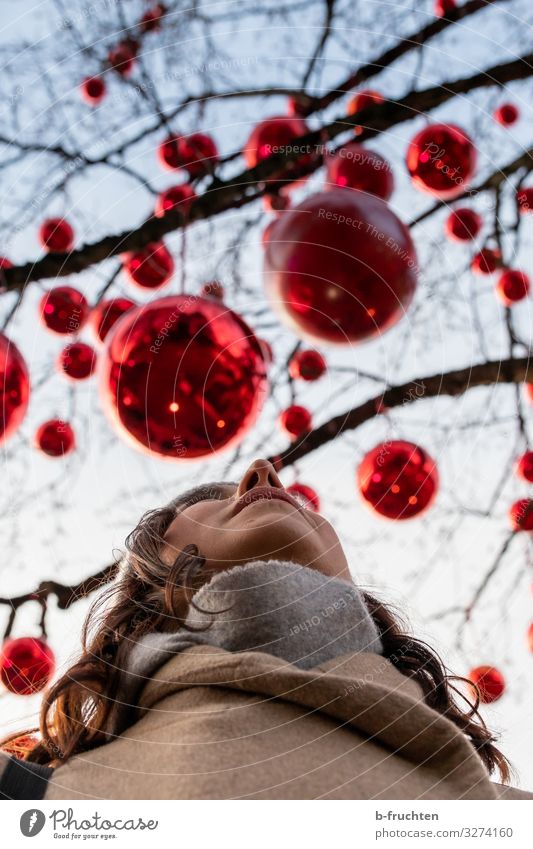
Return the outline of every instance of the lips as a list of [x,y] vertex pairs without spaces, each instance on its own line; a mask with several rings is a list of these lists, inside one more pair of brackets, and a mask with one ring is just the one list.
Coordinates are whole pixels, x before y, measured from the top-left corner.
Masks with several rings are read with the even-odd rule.
[[280,500],[288,503],[296,509],[300,509],[298,502],[288,493],[283,489],[272,487],[256,487],[239,498],[234,509],[233,515],[236,515],[249,505],[261,500],[265,501]]

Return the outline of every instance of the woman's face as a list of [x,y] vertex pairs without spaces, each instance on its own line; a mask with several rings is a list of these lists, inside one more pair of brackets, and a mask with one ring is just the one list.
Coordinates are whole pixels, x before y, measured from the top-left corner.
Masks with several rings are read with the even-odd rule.
[[324,517],[304,507],[285,490],[272,465],[266,460],[261,459],[253,462],[238,484],[224,483],[207,485],[194,490],[184,504],[177,507],[177,515],[166,532],[162,558],[170,563],[187,544],[195,544],[206,561],[206,570],[211,571],[222,570],[254,560],[287,560],[307,566],[328,575],[351,580],[349,569],[341,544],[333,528]]

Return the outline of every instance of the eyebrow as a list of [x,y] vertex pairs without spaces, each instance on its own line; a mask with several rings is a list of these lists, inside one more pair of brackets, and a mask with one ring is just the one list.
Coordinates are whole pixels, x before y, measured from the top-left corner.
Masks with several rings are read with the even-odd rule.
[[177,498],[175,503],[176,515],[180,514],[186,508],[202,501],[214,499],[221,500],[225,497],[229,497],[228,488],[232,487],[236,489],[238,484],[234,482],[223,481],[221,482],[214,482],[198,486],[187,491]]

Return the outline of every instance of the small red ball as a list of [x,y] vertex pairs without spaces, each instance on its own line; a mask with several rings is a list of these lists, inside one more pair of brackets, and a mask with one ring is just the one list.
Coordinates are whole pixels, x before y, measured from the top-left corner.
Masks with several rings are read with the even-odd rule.
[[526,383],[525,385],[525,389],[526,397],[527,397],[529,401],[533,403],[533,383]]
[[134,69],[137,50],[137,46],[134,41],[121,43],[109,51],[108,56],[108,60],[110,67],[120,75],[126,78],[130,76]]
[[0,332],[0,444],[8,439],[17,431],[25,416],[28,406],[30,391],[30,380],[28,370],[24,359],[15,344]]
[[87,320],[90,310],[89,304],[81,292],[69,286],[57,286],[43,295],[40,302],[40,310],[41,320],[47,328],[54,333],[67,335],[77,333],[83,326]]
[[531,651],[533,652],[533,623],[531,623],[528,629],[527,636],[528,645]]
[[224,288],[221,283],[217,280],[213,280],[208,282],[203,285],[200,292],[200,296],[206,298],[213,298],[219,301],[223,300],[225,295]]
[[[383,95],[377,91],[369,89],[364,89],[352,96],[347,105],[347,115],[354,115],[372,107],[381,105],[385,99]],[[355,135],[358,135],[365,129],[361,126],[354,126]]]
[[58,371],[63,373],[68,378],[73,381],[84,380],[90,377],[94,372],[96,368],[96,354],[93,348],[85,343],[80,342],[76,342],[65,347],[61,352],[58,358],[57,365]]
[[495,270],[501,266],[502,259],[500,249],[492,248],[482,248],[473,258],[470,265],[471,270],[478,275],[491,275]]
[[431,124],[415,135],[408,147],[406,162],[413,184],[421,190],[441,199],[451,199],[462,193],[472,179],[477,161],[477,151],[468,135],[455,125]]
[[44,454],[51,457],[62,457],[70,453],[75,447],[75,434],[70,424],[60,419],[53,419],[41,424],[35,435],[35,446]]
[[290,436],[295,439],[300,437],[312,429],[312,415],[308,409],[299,405],[291,405],[280,414],[278,421],[280,428],[286,432]]
[[292,378],[307,381],[316,381],[327,371],[327,365],[325,359],[317,350],[310,349],[298,351],[291,359],[289,365],[289,372]]
[[518,460],[516,466],[516,473],[518,477],[527,482],[533,483],[533,451],[526,451]]
[[160,29],[161,25],[161,21],[166,12],[166,7],[160,3],[156,3],[151,9],[147,10],[140,20],[139,23],[139,27],[141,31],[146,32],[156,31]]
[[46,686],[53,674],[55,665],[53,652],[44,640],[35,638],[20,638],[16,639],[9,639],[3,644],[0,654],[0,677],[3,684],[10,692],[20,695],[30,695],[41,690]]
[[289,493],[303,500],[306,508],[316,512],[320,512],[320,500],[318,495],[314,489],[308,485],[297,482],[286,488]]
[[170,136],[159,145],[158,154],[161,164],[171,170],[184,169],[188,174],[190,178],[197,178],[212,173],[219,160],[218,149],[214,141],[209,135],[202,133],[194,133],[187,136]]
[[[247,167],[252,168],[265,159],[272,155],[284,155],[293,154],[299,138],[306,135],[310,130],[303,119],[297,117],[283,116],[275,116],[262,121],[256,125],[248,139],[243,151]],[[266,182],[283,179],[288,181],[278,192],[282,195],[287,195],[297,182],[307,179],[303,176],[295,180],[290,180],[291,175],[297,167],[310,162],[314,159],[316,154],[305,145],[302,149],[300,157],[281,164],[279,169],[270,175]]]
[[169,282],[174,274],[174,259],[162,241],[147,244],[142,250],[124,255],[123,268],[132,283],[140,288],[159,289]]
[[327,178],[328,182],[340,187],[345,187],[376,195],[384,200],[389,200],[394,190],[394,177],[390,164],[380,154],[364,148],[355,141],[342,147],[332,156],[327,159]]
[[366,454],[359,466],[357,474],[358,488],[364,499],[373,510],[386,518],[394,520],[404,520],[418,516],[431,506],[437,494],[438,488],[438,472],[434,461],[423,449],[412,443],[398,440],[378,444],[375,448]]
[[173,186],[161,192],[158,196],[155,208],[155,215],[162,218],[167,213],[174,210],[179,211],[186,219],[192,203],[197,196],[192,186],[187,183]]
[[518,190],[516,196],[517,203],[520,214],[525,214],[530,213],[533,209],[533,187],[526,187]]
[[89,105],[94,106],[99,105],[106,95],[106,86],[103,78],[99,76],[85,78],[79,87],[83,98]]
[[533,531],[533,499],[524,498],[515,502],[511,507],[509,511],[509,522],[512,530],[517,532],[522,531]]
[[13,263],[10,260],[3,256],[0,256],[0,270],[4,269],[8,269],[13,267]]
[[291,117],[305,117],[306,109],[302,102],[298,98],[294,96],[290,96],[287,101],[287,114]]
[[501,672],[494,667],[486,665],[482,665],[471,670],[468,675],[469,680],[478,688],[480,701],[486,704],[497,701],[503,694],[506,688],[505,680]]
[[108,334],[116,322],[130,309],[136,306],[135,302],[125,297],[118,297],[102,301],[93,308],[90,319],[93,331],[100,342],[104,342]]
[[446,234],[451,240],[463,242],[474,240],[481,230],[483,225],[483,221],[480,215],[473,210],[468,208],[458,208],[451,212],[446,221],[445,226],[445,230]]
[[510,306],[524,299],[528,295],[530,288],[530,281],[528,275],[521,271],[513,269],[510,269],[503,272],[497,282],[495,289],[497,295],[501,301],[506,306]]
[[456,10],[456,0],[435,0],[434,7],[434,12],[435,16],[440,17],[444,17],[450,13]]
[[494,119],[500,124],[505,127],[513,125],[517,121],[520,116],[518,108],[513,103],[505,103],[498,107],[493,114]]
[[49,252],[60,253],[66,253],[72,250],[74,243],[74,232],[72,227],[65,219],[59,218],[49,218],[44,221],[39,230],[39,239],[44,249]]
[[14,757],[20,760],[24,760],[29,753],[35,748],[39,741],[35,735],[19,735],[19,736],[10,740],[2,746],[0,750],[6,754]]

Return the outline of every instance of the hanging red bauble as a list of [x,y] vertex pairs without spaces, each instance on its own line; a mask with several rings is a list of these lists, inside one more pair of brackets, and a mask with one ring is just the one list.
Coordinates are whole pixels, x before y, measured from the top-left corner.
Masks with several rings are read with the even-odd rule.
[[166,12],[166,8],[162,3],[157,3],[143,15],[139,22],[139,29],[144,32],[156,31],[160,29],[162,19]]
[[475,274],[482,275],[491,275],[495,270],[501,266],[502,261],[501,252],[495,248],[482,248],[473,258],[470,265],[471,269]]
[[327,371],[327,365],[325,359],[318,351],[311,349],[296,352],[289,362],[289,372],[292,378],[297,379],[302,379],[305,381],[316,381]]
[[123,77],[129,77],[134,69],[136,56],[138,48],[138,44],[133,40],[128,40],[118,45],[109,51],[108,56],[108,60],[110,67]]
[[27,367],[24,359],[15,344],[0,332],[0,443],[11,437],[19,427],[27,411],[30,389],[30,381]]
[[379,154],[373,151],[366,149],[356,142],[352,142],[342,147],[332,156],[327,159],[327,179],[329,183],[342,187],[347,187],[376,195],[387,201],[392,195],[394,188],[394,179],[390,164]]
[[498,700],[503,694],[506,688],[505,680],[501,672],[495,667],[486,665],[482,665],[474,668],[469,672],[468,677],[471,682],[476,685],[479,691],[479,697],[481,702],[487,704]]
[[219,160],[219,155],[217,147],[213,139],[205,133],[194,133],[184,137],[176,135],[169,137],[159,145],[158,154],[161,164],[172,170],[183,169],[188,173],[190,178],[197,178],[212,172]]
[[94,373],[96,366],[96,354],[93,348],[86,343],[76,342],[65,347],[61,352],[58,358],[57,363],[58,371],[62,372],[68,378],[73,381],[77,381],[87,379]]
[[224,288],[221,283],[217,280],[213,280],[208,282],[203,285],[200,292],[200,296],[204,298],[214,298],[217,300],[222,301],[225,295]]
[[419,515],[430,507],[436,496],[438,489],[438,473],[435,463],[425,450],[410,442],[397,440],[378,444],[375,448],[366,454],[359,466],[357,474],[358,488],[363,497],[373,510],[388,519],[397,520],[409,519]]
[[476,149],[467,134],[455,125],[431,124],[415,135],[408,148],[406,162],[413,184],[420,189],[442,199],[451,199],[464,192],[474,173],[477,157]]
[[533,383],[526,383],[525,385],[525,389],[526,397],[527,397],[529,401],[533,403]]
[[525,187],[527,188],[522,188],[517,191],[516,196],[517,203],[520,214],[525,214],[530,213],[533,209],[533,187]]
[[262,196],[263,205],[266,211],[273,213],[278,216],[283,212],[289,209],[291,205],[291,201],[290,196],[276,193],[270,193]]
[[438,17],[444,17],[450,13],[456,10],[456,0],[435,0],[434,7],[434,14]]
[[[349,101],[347,107],[347,115],[354,115],[372,107],[381,105],[385,99],[383,95],[377,91],[369,89],[364,89],[355,94]],[[357,136],[359,134],[365,129],[361,126],[354,126],[354,131]]]
[[493,114],[495,120],[503,126],[511,126],[517,121],[520,115],[518,108],[513,103],[505,103],[498,107]]
[[93,308],[90,319],[93,331],[100,342],[104,342],[109,332],[116,322],[123,314],[136,305],[134,301],[124,297],[118,297],[102,301]]
[[35,435],[35,446],[44,454],[51,457],[62,457],[70,453],[75,447],[75,434],[70,424],[60,419],[52,419],[40,425]]
[[510,306],[524,299],[528,295],[530,288],[530,281],[528,275],[519,270],[513,269],[508,269],[502,273],[496,284],[495,290],[498,297],[505,306]]
[[174,210],[179,211],[186,219],[193,201],[197,196],[192,186],[187,183],[173,186],[161,192],[158,196],[155,208],[155,215],[162,218],[167,213]]
[[480,215],[473,210],[468,208],[458,208],[451,212],[446,220],[445,227],[446,235],[453,241],[465,242],[474,240],[481,230],[483,225],[483,221]]
[[45,326],[53,332],[66,335],[78,332],[85,323],[90,311],[89,304],[81,292],[69,286],[57,286],[43,295],[40,302],[40,310],[41,318]]
[[[309,131],[307,124],[302,118],[286,116],[274,116],[263,121],[255,126],[243,150],[247,167],[252,168],[269,156],[294,154],[294,150],[298,143],[298,138],[306,135]],[[286,163],[281,163],[280,168],[268,177],[267,181],[287,180],[296,169],[306,163],[311,163],[316,155],[305,146],[301,156]],[[282,195],[287,194],[293,188],[296,183],[306,179],[306,176],[287,182],[278,192]]]
[[527,636],[528,645],[531,651],[533,652],[533,623],[531,623],[528,629]]
[[315,512],[320,512],[320,500],[318,495],[314,489],[308,485],[297,482],[286,488],[289,493],[304,501],[305,507]]
[[55,661],[52,651],[44,640],[35,638],[20,638],[16,639],[9,639],[3,644],[0,654],[0,678],[5,687],[13,693],[20,695],[30,695],[41,690],[46,686],[53,674]]
[[513,531],[533,531],[533,499],[524,498],[515,502],[511,507],[508,515],[510,525]]
[[49,252],[60,253],[66,253],[72,250],[74,243],[74,232],[72,227],[65,219],[59,218],[49,218],[44,221],[39,230],[39,239],[44,249]]
[[27,734],[29,735],[20,735],[10,740],[1,746],[0,750],[6,754],[14,757],[20,760],[24,760],[29,753],[35,748],[39,741],[35,735]]
[[106,95],[106,86],[104,80],[101,76],[95,76],[84,79],[80,86],[80,90],[83,98],[89,105],[94,106],[99,105]]
[[239,316],[214,299],[204,299],[188,295],[179,295],[159,299],[130,311],[120,320],[111,337],[102,362],[102,396],[105,409],[119,431],[139,448],[171,458],[184,459],[207,456],[242,440],[256,419],[266,387],[266,369],[259,344],[253,333]]
[[8,259],[6,257],[0,256],[0,270],[4,269],[8,269],[13,267],[13,263]]
[[516,473],[518,477],[527,482],[533,483],[533,451],[526,451],[518,460],[516,466]]
[[140,251],[124,255],[123,262],[123,268],[132,283],[140,288],[159,289],[170,281],[174,272],[174,261],[163,241],[148,244]]
[[402,318],[413,297],[417,281],[417,257],[409,231],[384,201],[372,195],[338,189],[313,195],[285,214],[275,224],[265,249],[265,283],[274,305],[285,322],[300,336],[314,340],[347,344],[360,341],[383,332]]
[[278,421],[279,426],[287,434],[295,439],[300,437],[312,429],[312,415],[308,409],[299,405],[291,405],[280,414]]

